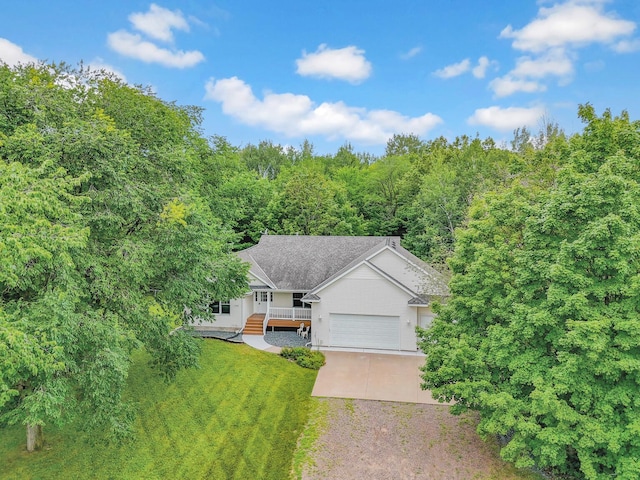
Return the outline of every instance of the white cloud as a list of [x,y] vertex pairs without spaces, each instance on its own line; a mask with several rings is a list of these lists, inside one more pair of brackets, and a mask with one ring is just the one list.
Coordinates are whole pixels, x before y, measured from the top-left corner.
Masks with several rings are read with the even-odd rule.
[[[530,27],[536,32],[545,30],[540,25],[536,26],[536,22],[542,22],[548,29],[559,28],[558,35],[554,36],[553,32],[549,32],[549,38],[544,38],[538,43],[532,43],[533,33],[523,34],[511,31],[516,39],[513,44],[514,48],[527,49],[531,51],[533,55],[525,55],[517,58],[515,67],[504,76],[493,80],[488,86],[494,91],[496,97],[503,97],[518,92],[534,93],[546,90],[546,85],[542,84],[542,80],[551,77],[556,77],[559,85],[567,85],[572,81],[574,73],[574,62],[577,57],[575,49],[581,43],[576,39],[583,38],[571,33],[576,28],[580,29],[585,28],[577,14],[577,24],[573,24],[564,17],[565,10],[586,9],[593,14],[599,11],[601,0],[576,0],[560,5],[556,5],[548,9],[541,8],[538,16],[549,19],[550,27],[539,19],[532,22],[519,32],[527,32]],[[556,26],[556,22],[563,22],[567,23],[565,30]],[[501,37],[505,37],[510,27],[501,32]],[[519,43],[524,37],[529,43],[523,44]],[[597,35],[590,40],[596,42]]]
[[604,0],[570,0],[564,3],[554,5],[548,8],[543,7],[539,9],[537,18],[519,30],[514,30],[510,24],[500,32],[500,38],[513,38],[513,47],[519,50],[534,52],[541,52],[551,48],[570,46],[581,46],[593,43],[611,43],[621,36],[626,36],[632,34],[636,26],[634,22],[618,18],[612,13],[603,12]]
[[574,71],[573,64],[564,51],[558,49],[552,50],[537,58],[533,58],[526,56],[521,57],[517,59],[516,67],[510,72],[510,75],[521,78],[543,78],[547,76],[553,76],[566,78],[572,76]]
[[512,107],[504,108],[497,106],[490,106],[492,107],[477,109],[474,114],[466,120],[471,125],[478,125],[490,127],[500,131],[510,131],[516,128],[524,126],[534,126],[544,114],[544,108],[539,106],[528,108]]
[[370,144],[383,144],[396,133],[423,135],[443,120],[436,115],[429,113],[419,117],[407,117],[397,112],[386,110],[368,110],[364,108],[351,107],[342,102],[316,104],[308,96],[289,93],[279,94],[267,92],[261,101],[254,95],[250,86],[236,77],[217,80],[212,78],[207,82],[205,98],[220,103],[224,113],[247,125],[256,126],[292,137],[299,136],[323,135],[330,140],[343,139]]
[[[186,68],[191,67],[205,60],[205,56],[198,50],[184,51],[171,46],[171,48],[164,48],[138,34],[135,34],[125,30],[120,30],[108,34],[107,42],[110,48],[123,55],[140,60],[147,63],[155,63],[172,68]],[[167,42],[173,45],[173,30],[189,31],[189,23],[180,10],[172,11],[152,3],[148,12],[137,12],[130,14],[128,18],[134,28],[153,40]]]
[[531,93],[546,91],[546,86],[539,83],[540,82],[519,78],[515,78],[509,74],[494,79],[489,83],[489,87],[493,90],[496,97],[506,97],[518,92]]
[[123,30],[108,34],[108,45],[115,51],[123,55],[140,60],[147,63],[157,63],[167,67],[176,68],[188,68],[204,61],[204,55],[200,52],[196,50],[191,51],[173,50],[162,48],[151,42],[143,40],[140,35],[130,33]]
[[640,39],[633,39],[629,40],[622,40],[613,45],[612,49],[618,53],[632,53],[640,50]]
[[347,81],[353,84],[358,84],[370,76],[372,69],[372,65],[364,56],[365,51],[354,46],[350,46],[339,49],[334,49],[328,48],[326,44],[321,44],[315,52],[311,53],[303,51],[302,58],[296,59],[297,69],[296,73],[303,76],[309,76],[323,78],[334,78]]
[[401,54],[400,57],[401,59],[406,60],[410,59],[416,56],[420,53],[422,52],[423,48],[419,46],[417,46],[412,48],[408,51]]
[[432,75],[445,79],[452,78],[461,75],[466,72],[470,70],[471,66],[470,60],[468,58],[456,63],[446,66],[441,69],[435,71]]
[[472,69],[472,73],[475,78],[481,79],[485,77],[487,69],[492,66],[497,69],[497,62],[489,60],[487,56],[483,56],[478,59],[478,64]]
[[489,85],[497,97],[503,97],[518,92],[540,92],[547,88],[541,83],[544,78],[556,77],[559,85],[567,85],[572,81],[575,69],[574,64],[578,57],[577,49],[596,43],[608,45],[617,52],[624,53],[640,50],[640,40],[625,38],[633,34],[636,27],[636,22],[619,18],[616,14],[604,10],[608,0],[567,0],[563,3],[557,3],[550,7],[540,7],[536,18],[519,30],[516,30],[510,25],[503,29],[498,38],[510,38],[514,49],[529,52],[533,54],[519,57],[514,68],[504,76],[493,80]]
[[187,21],[179,10],[173,11],[164,8],[152,3],[147,13],[137,12],[130,14],[128,18],[135,29],[144,33],[149,37],[166,42],[174,42],[172,29],[176,29],[189,32],[189,25]]
[[4,38],[0,38],[0,61],[3,62],[12,67],[18,64],[37,63],[38,59],[28,54],[19,46]]
[[461,75],[470,71],[474,77],[479,79],[484,78],[489,67],[497,69],[498,63],[489,59],[488,57],[483,56],[478,59],[478,63],[473,68],[470,59],[465,59],[460,62],[446,66],[434,72],[433,75],[444,79],[452,78]]

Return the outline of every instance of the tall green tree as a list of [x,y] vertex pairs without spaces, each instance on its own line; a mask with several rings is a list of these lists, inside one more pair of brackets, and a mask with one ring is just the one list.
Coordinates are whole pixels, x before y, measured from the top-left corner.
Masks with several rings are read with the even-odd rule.
[[201,150],[199,165],[202,182],[200,193],[201,197],[206,200],[214,215],[218,219],[234,232],[232,246],[234,250],[239,250],[250,246],[258,241],[265,227],[264,223],[266,207],[272,196],[272,181],[260,175],[254,169],[250,169],[245,163],[242,152],[237,148],[231,145],[225,138],[218,136],[213,136]]
[[420,153],[425,148],[425,144],[416,134],[394,134],[387,142],[385,150],[385,156],[400,156]]
[[366,220],[369,234],[374,235],[402,235],[404,231],[404,225],[398,213],[408,200],[405,178],[410,170],[411,158],[407,155],[399,156],[386,156],[369,165],[366,170],[365,183],[366,187],[364,207],[362,209],[362,214]]
[[250,144],[243,148],[240,152],[242,160],[249,169],[255,171],[261,178],[270,179],[276,178],[279,173],[282,166],[291,165],[294,161],[291,155],[291,150],[288,151],[283,147],[270,141],[264,140],[257,145]]
[[7,365],[15,365],[0,382],[0,419],[34,426],[81,417],[86,428],[101,428],[117,436],[127,433],[132,413],[121,400],[132,349],[146,347],[160,373],[171,379],[179,369],[197,364],[198,342],[181,327],[188,326],[185,309],[205,316],[210,300],[237,298],[246,290],[246,268],[231,252],[233,237],[226,225],[228,212],[214,212],[206,199],[209,161],[218,157],[199,131],[200,110],[162,101],[146,90],[126,85],[106,74],[72,70],[62,64],[16,67],[0,66],[0,216],[0,250],[2,254],[0,284],[0,334],[6,341]]
[[347,199],[346,192],[342,186],[328,178],[322,172],[322,166],[311,161],[307,161],[283,170],[274,185],[274,194],[267,208],[267,215],[265,225],[271,232],[282,234],[324,235],[356,235],[362,233],[362,219]]
[[[81,302],[78,274],[74,260],[86,247],[90,230],[83,227],[75,207],[85,199],[70,193],[82,180],[69,177],[64,170],[53,166],[51,162],[45,162],[37,168],[31,168],[18,162],[0,162],[0,287],[2,301],[0,305],[0,419],[12,423],[20,422],[27,426],[27,449],[31,451],[42,446],[42,426],[46,421],[59,419],[67,408],[66,401],[75,385],[78,365],[60,344],[63,337],[74,335],[81,320],[75,307]],[[88,358],[84,366],[92,363]]]
[[409,208],[405,209],[408,217],[406,241],[408,246],[419,256],[426,259],[435,264],[443,264],[445,260],[453,250],[455,229],[461,225],[466,216],[468,208],[467,198],[456,169],[448,165],[440,165],[422,177],[422,186]]
[[502,193],[488,195],[472,207],[468,228],[460,231],[450,264],[453,274],[449,287],[453,295],[449,303],[441,308],[432,328],[421,332],[421,348],[428,355],[422,379],[438,398],[457,402],[452,410],[457,413],[470,409],[480,411],[479,433],[505,436],[508,441],[500,454],[520,467],[536,465],[572,475],[582,475],[591,479],[640,477],[638,432],[640,405],[635,401],[640,384],[640,256],[640,213],[637,206],[640,195],[640,122],[630,122],[626,113],[614,119],[609,112],[598,118],[588,104],[579,109],[580,118],[587,123],[583,134],[570,139],[570,155],[551,187],[523,182]]
[[411,173],[405,176],[406,189],[408,199],[401,213],[406,223],[405,244],[416,254],[432,263],[444,266],[445,261],[453,252],[455,230],[464,223],[471,203],[476,196],[492,189],[500,187],[513,171],[516,155],[507,151],[498,149],[490,138],[483,141],[463,136],[450,143],[444,140],[431,143],[421,156],[411,165]]

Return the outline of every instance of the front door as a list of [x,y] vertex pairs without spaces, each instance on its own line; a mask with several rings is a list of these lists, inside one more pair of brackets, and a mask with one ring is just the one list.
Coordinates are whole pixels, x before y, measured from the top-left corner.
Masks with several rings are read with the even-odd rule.
[[266,313],[269,305],[272,298],[272,293],[265,291],[255,291],[254,294],[254,313]]

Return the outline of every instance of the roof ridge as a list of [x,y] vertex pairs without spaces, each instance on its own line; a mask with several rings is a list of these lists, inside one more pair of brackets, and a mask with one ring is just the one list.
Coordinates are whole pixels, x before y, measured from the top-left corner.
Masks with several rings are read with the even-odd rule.
[[386,240],[379,243],[370,248],[354,259],[342,268],[312,288],[311,292],[315,291],[323,286],[328,283],[339,277],[352,268],[364,262],[372,255],[376,252],[382,250],[386,245]]

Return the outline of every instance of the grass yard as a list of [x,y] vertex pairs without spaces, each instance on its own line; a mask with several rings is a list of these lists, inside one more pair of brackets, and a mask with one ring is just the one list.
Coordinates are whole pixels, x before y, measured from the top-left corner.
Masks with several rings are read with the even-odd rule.
[[265,479],[282,480],[288,478],[297,439],[307,420],[312,405],[310,395],[317,372],[302,368],[276,355],[255,350],[245,345],[236,345],[208,339],[203,346],[200,369],[182,372],[173,383],[167,385],[147,367],[146,357],[140,353],[131,369],[128,396],[137,404],[136,437],[121,445],[89,445],[88,436],[72,426],[63,428],[45,427],[45,450],[32,454],[26,454],[24,428],[20,426],[0,429],[0,479],[202,479]]

